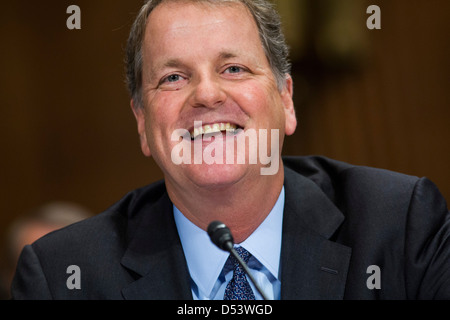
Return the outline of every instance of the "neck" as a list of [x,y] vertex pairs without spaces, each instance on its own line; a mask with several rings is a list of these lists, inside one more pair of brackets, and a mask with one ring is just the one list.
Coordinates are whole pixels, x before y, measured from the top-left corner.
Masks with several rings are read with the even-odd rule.
[[179,188],[166,179],[166,185],[169,196],[173,203],[183,214],[189,220],[200,228],[206,231],[209,224],[213,221],[218,220],[226,224],[230,229],[234,237],[235,243],[241,243],[249,237],[268,216],[275,204],[281,192],[284,180],[284,169],[282,164],[277,174],[272,176],[265,176],[259,175],[257,179],[244,179],[230,186],[226,186],[219,188],[201,188],[192,186],[192,188]]

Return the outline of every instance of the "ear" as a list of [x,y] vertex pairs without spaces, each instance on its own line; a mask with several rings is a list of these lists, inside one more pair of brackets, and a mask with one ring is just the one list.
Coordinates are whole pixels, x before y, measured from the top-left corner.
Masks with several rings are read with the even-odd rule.
[[146,125],[145,111],[143,107],[136,103],[135,102],[133,98],[130,103],[130,105],[137,122],[137,126],[138,132],[140,139],[141,149],[144,155],[148,157],[152,156],[151,155],[150,149],[148,145],[146,132],[146,128],[145,123]]
[[293,99],[293,82],[292,77],[288,74],[286,74],[286,81],[285,86],[281,92],[281,96],[284,107],[285,115],[285,134],[289,136],[295,133],[297,125],[297,121],[296,116]]

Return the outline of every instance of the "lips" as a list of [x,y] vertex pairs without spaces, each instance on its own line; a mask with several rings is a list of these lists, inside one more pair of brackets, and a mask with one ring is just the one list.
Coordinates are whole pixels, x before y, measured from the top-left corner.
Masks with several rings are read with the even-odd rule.
[[200,136],[205,135],[211,135],[217,133],[228,133],[226,132],[236,133],[238,129],[241,129],[241,127],[235,124],[228,122],[216,122],[218,123],[207,124],[197,127],[194,128],[190,131],[191,139],[195,139]]

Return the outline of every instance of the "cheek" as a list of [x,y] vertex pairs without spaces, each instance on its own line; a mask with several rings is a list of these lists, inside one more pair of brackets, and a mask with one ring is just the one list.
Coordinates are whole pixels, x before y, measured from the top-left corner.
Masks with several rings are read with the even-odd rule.
[[147,109],[148,111],[146,125],[146,132],[148,143],[154,158],[162,158],[170,156],[172,148],[179,142],[175,141],[172,141],[172,135],[177,129],[181,129],[178,124],[183,107],[185,99],[179,92],[157,92],[152,98],[151,102],[147,104]]
[[229,90],[231,97],[232,95],[233,100],[237,102],[239,106],[243,109],[243,111],[253,118],[258,114],[262,112],[266,107],[268,103],[267,98],[265,91],[261,87],[249,84],[245,85],[242,85],[236,88]]
[[255,122],[259,124],[259,127],[272,128],[278,128],[283,129],[284,125],[284,117],[285,117],[280,95],[277,89],[265,86],[255,86],[247,85],[240,90],[238,95],[235,96],[235,100],[243,110]]
[[168,94],[164,93],[160,93],[155,95],[148,107],[149,113],[148,120],[148,130],[152,131],[154,135],[158,132],[166,131],[170,127],[172,122],[177,119],[178,113],[177,105],[177,100],[172,97]]
[[167,120],[162,108],[158,108],[155,104],[146,104],[145,126],[145,133],[148,145],[153,156],[156,157],[162,145],[162,140],[165,124]]

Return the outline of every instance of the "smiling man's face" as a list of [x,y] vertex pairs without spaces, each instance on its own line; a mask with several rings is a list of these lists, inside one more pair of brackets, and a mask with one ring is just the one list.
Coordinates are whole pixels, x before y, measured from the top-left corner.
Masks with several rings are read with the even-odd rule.
[[223,131],[223,137],[202,144],[203,149],[215,143],[225,144],[227,140],[237,138],[226,134],[226,130],[243,129],[265,130],[269,132],[274,129],[279,130],[280,153],[284,135],[295,132],[296,122],[292,99],[292,79],[287,77],[286,88],[280,91],[262,46],[255,21],[245,6],[239,3],[216,5],[181,1],[163,3],[152,11],[146,28],[143,49],[142,107],[133,108],[137,120],[142,150],[146,156],[152,156],[163,171],[168,185],[173,185],[185,190],[195,186],[203,188],[227,187],[247,178],[253,179],[260,175],[260,165],[244,164],[189,164],[175,165],[171,159],[172,150],[180,141],[172,141],[172,134],[179,129],[187,129],[193,136],[201,133],[203,129],[194,130],[194,122],[202,122],[204,130]]

